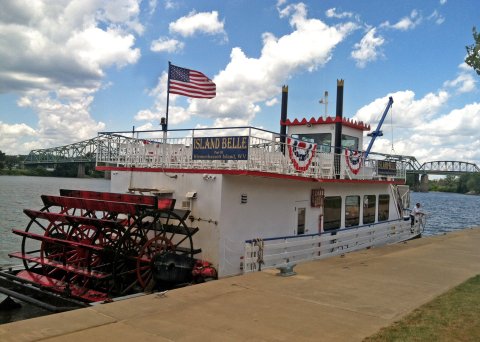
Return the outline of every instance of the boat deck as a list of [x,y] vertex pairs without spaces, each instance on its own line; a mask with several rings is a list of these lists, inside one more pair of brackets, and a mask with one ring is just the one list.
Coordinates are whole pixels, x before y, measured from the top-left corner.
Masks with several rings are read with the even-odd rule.
[[[321,145],[312,150],[279,142],[275,136],[264,131],[250,127],[235,132],[242,132],[242,136],[230,137],[214,136],[227,132],[228,127],[221,130],[209,129],[202,131],[202,135],[212,135],[212,138],[194,137],[194,132],[171,132],[188,134],[182,137],[162,138],[163,132],[154,131],[136,132],[136,137],[129,137],[123,132],[100,133],[98,141],[96,160],[98,170],[109,171],[121,170],[128,171],[136,170],[145,171],[193,172],[204,173],[212,172],[217,173],[276,175],[303,177],[312,179],[373,180],[405,181],[407,164],[396,161],[381,160],[370,157],[364,159],[362,151],[355,154],[356,158],[350,155],[351,151],[343,149],[341,153],[334,153],[334,147]],[[237,139],[242,139],[244,145],[239,146]],[[198,139],[209,139],[210,144]]]
[[480,273],[480,255],[477,250],[480,243],[480,227],[440,236],[412,240],[406,243],[355,252],[338,257],[302,264],[295,267],[296,275],[288,277],[279,277],[276,270],[252,273],[170,291],[97,306],[8,324],[0,326],[0,341],[84,341],[88,340],[141,341],[334,341],[359,341],[398,320],[416,308],[468,279]]

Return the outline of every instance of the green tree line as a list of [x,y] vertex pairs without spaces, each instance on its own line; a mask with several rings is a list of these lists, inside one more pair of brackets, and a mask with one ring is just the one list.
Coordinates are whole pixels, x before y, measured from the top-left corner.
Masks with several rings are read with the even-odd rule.
[[[467,193],[480,194],[480,173],[472,173],[459,176],[448,175],[444,178],[439,179],[429,180],[429,191],[450,192],[466,194]],[[411,179],[407,179],[407,183],[412,187],[413,183],[413,178]]]

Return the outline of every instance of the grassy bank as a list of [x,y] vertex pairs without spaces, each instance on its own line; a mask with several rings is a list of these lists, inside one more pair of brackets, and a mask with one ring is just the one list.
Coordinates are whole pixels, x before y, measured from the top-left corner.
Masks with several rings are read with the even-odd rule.
[[382,329],[376,334],[364,340],[364,342],[393,341],[480,341],[480,274],[417,309],[403,319],[386,328]]

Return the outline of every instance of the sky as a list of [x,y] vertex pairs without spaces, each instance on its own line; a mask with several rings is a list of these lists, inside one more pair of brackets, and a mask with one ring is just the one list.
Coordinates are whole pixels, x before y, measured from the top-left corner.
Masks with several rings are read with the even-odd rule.
[[[372,151],[414,156],[421,162],[440,160],[461,160],[480,164],[480,76],[464,63],[467,45],[473,44],[472,27],[480,27],[480,9],[476,0],[457,0],[389,1],[381,0],[267,1],[231,0],[227,1],[159,0],[1,0],[0,5],[0,150],[8,154],[27,154],[30,150],[64,145],[96,137],[98,131],[115,131],[160,129],[159,122],[166,111],[168,63],[202,72],[216,83],[217,96],[209,101],[170,94],[169,113],[169,129],[251,125],[279,133],[281,85],[289,86],[288,113],[290,119],[335,115],[336,79],[344,79],[344,116],[376,126],[391,95],[395,101],[382,127],[383,136],[376,140]],[[328,107],[321,103],[325,90],[329,92]]]

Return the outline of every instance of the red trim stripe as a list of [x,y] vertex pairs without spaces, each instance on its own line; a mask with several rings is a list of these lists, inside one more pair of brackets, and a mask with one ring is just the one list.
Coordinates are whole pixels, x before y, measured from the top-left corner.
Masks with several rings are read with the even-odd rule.
[[337,179],[317,178],[307,177],[298,175],[288,175],[268,172],[260,171],[238,170],[208,169],[192,169],[170,168],[149,168],[102,166],[96,166],[96,170],[101,171],[128,171],[143,172],[172,173],[213,174],[248,176],[272,178],[277,179],[287,179],[308,182],[333,183],[355,183],[378,184],[405,184],[405,182],[400,180],[379,180],[369,179],[365,180],[357,179]]

